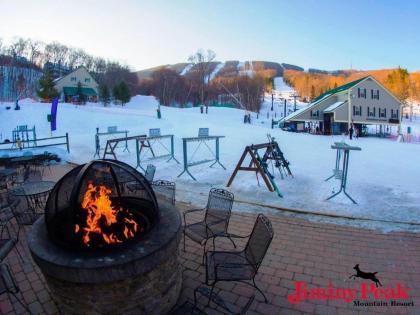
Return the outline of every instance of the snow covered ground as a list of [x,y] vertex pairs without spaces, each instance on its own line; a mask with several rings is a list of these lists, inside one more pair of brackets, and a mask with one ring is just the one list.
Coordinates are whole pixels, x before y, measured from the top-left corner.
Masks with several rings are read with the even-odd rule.
[[294,89],[290,86],[285,83],[283,79],[283,77],[275,77],[274,80],[274,89],[278,91],[287,91],[294,92]]
[[[274,193],[268,192],[261,179],[258,187],[255,173],[239,172],[231,188],[236,200],[248,202],[242,207],[247,211],[259,211],[259,207],[249,203],[255,203],[278,207],[294,208],[316,213],[322,213],[386,221],[419,223],[409,229],[420,231],[420,167],[419,163],[420,145],[395,142],[387,139],[363,138],[347,142],[361,147],[363,151],[351,153],[347,191],[358,202],[356,206],[343,196],[339,196],[329,201],[324,200],[339,187],[339,182],[333,179],[327,182],[323,180],[331,175],[335,160],[335,152],[330,147],[333,142],[344,140],[341,136],[320,136],[284,132],[278,129],[273,129],[264,114],[257,120],[253,113],[253,124],[243,125],[243,110],[224,108],[209,108],[209,114],[200,114],[200,108],[174,108],[162,107],[162,120],[156,117],[157,102],[153,97],[135,96],[125,107],[113,106],[105,108],[100,104],[81,106],[60,103],[58,108],[57,129],[52,135],[63,135],[69,133],[71,153],[66,156],[64,148],[54,150],[71,162],[84,163],[94,158],[95,148],[94,135],[98,126],[104,132],[108,126],[118,126],[119,130],[129,130],[129,136],[148,133],[149,128],[161,128],[162,134],[175,134],[175,156],[182,163],[182,137],[196,137],[200,127],[209,127],[211,135],[224,135],[220,142],[220,157],[226,171],[219,167],[208,168],[208,164],[192,167],[191,171],[198,181],[194,181],[186,175],[176,178],[182,170],[182,164],[160,160],[151,161],[157,168],[156,178],[174,180],[177,185],[177,199],[203,205],[210,187],[224,187],[246,145],[261,143],[267,141],[266,134],[270,133],[276,138],[290,165],[294,178],[276,179],[284,198],[280,198]],[[0,132],[3,140],[11,137],[11,131],[19,124],[36,125],[38,138],[50,136],[49,125],[47,118],[51,105],[24,100],[20,102],[21,111],[13,111],[13,104],[0,104]],[[134,143],[129,143],[130,153],[118,149],[118,158],[135,166]],[[195,161],[208,157],[208,148],[202,145],[193,157]],[[387,230],[404,229],[408,226],[393,223],[385,225]],[[371,224],[367,221],[369,226],[384,227],[379,223]],[[194,142],[189,149],[190,154],[195,150]],[[5,110],[6,105],[12,106],[12,110]],[[159,152],[159,143],[154,148]],[[209,143],[210,148],[214,151],[213,144]],[[419,120],[410,124],[420,124]],[[267,102],[265,110],[271,105]]]

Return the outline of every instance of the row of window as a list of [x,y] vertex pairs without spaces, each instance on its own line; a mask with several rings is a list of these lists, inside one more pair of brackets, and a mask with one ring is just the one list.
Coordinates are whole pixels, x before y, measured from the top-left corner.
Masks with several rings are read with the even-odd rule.
[[[362,116],[362,107],[360,106],[353,106],[353,116]],[[367,107],[367,116],[370,117],[376,117],[376,107]],[[381,118],[387,118],[387,112],[386,108],[378,108],[378,117]],[[390,118],[394,119],[398,119],[399,117],[399,110],[397,109],[398,110],[391,109],[391,114]]]
[[[88,83],[92,80],[89,78],[85,78],[84,82],[87,83]],[[75,77],[71,77],[71,81],[74,82],[78,81],[77,80],[77,78]]]
[[[367,89],[365,88],[358,88],[358,98],[367,98]],[[371,89],[371,99],[378,99],[379,101],[379,90],[377,89]]]

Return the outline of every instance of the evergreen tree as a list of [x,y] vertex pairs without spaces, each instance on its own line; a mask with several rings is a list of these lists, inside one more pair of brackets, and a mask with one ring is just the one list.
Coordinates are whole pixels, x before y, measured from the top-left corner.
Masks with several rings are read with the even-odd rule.
[[79,97],[79,102],[81,103],[85,103],[86,99],[84,93],[83,95],[82,85],[80,81],[79,81],[77,85],[77,88],[76,93]]
[[108,86],[105,84],[103,84],[99,86],[99,100],[106,106],[110,103],[111,99],[110,92]]
[[55,97],[59,95],[58,91],[55,89],[53,79],[49,71],[48,71],[44,73],[43,77],[40,78],[39,83],[40,88],[37,90],[37,94],[41,99],[46,101],[50,101]]
[[113,88],[113,93],[114,99],[115,99],[121,102],[122,106],[130,101],[131,97],[131,94],[128,86],[126,82],[124,81],[119,82],[121,83],[116,84]]
[[120,90],[120,86],[118,83],[114,85],[112,89],[112,95],[114,99],[114,101],[120,101],[120,94],[121,96]]

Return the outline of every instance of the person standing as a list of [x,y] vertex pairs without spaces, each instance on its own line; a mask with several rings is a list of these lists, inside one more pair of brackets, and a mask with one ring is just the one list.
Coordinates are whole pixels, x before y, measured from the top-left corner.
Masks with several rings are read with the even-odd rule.
[[21,137],[17,137],[16,142],[16,144],[19,150],[22,150],[23,148],[23,144],[21,139],[19,138]]
[[353,125],[351,125],[349,131],[349,135],[351,141],[353,137],[353,134],[354,130]]

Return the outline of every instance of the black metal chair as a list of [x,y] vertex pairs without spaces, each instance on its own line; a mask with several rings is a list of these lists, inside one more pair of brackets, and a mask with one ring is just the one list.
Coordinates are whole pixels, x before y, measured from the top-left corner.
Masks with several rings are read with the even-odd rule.
[[[148,182],[152,184],[156,170],[156,168],[154,165],[150,164],[148,164],[144,176]],[[134,191],[143,190],[143,186],[136,182],[126,182],[125,185],[129,191],[134,192]]]
[[21,197],[9,196],[9,206],[18,225],[17,240],[19,240],[20,232],[22,229],[24,230],[26,226],[30,226],[43,214],[37,212],[32,208],[28,206],[27,202]]
[[[0,263],[14,247],[17,253],[23,263],[23,258],[18,249],[15,245],[17,244],[17,239],[14,238],[10,232],[9,226],[14,216],[9,205],[4,205],[0,210]],[[16,235],[16,231],[14,230],[14,231]]]
[[252,231],[249,236],[244,236],[230,235],[230,237],[237,238],[249,238],[245,247],[242,251],[208,251],[205,256],[206,260],[206,284],[211,287],[210,297],[212,297],[215,284],[220,281],[234,281],[243,283],[252,286],[260,292],[267,304],[267,298],[255,282],[255,277],[273,238],[274,234],[271,223],[267,217],[260,213],[256,220]]
[[5,293],[12,295],[25,310],[30,314],[31,314],[30,310],[28,308],[24,303],[17,295],[20,291],[19,288],[16,283],[8,265],[4,263],[0,263],[0,295],[1,295]]
[[194,301],[189,300],[189,299],[179,306],[173,309],[168,315],[206,315],[207,313],[203,310],[198,307],[198,301],[200,296],[207,298],[210,302],[210,300],[225,314],[234,314],[242,315],[246,314],[255,298],[255,295],[252,295],[247,301],[243,307],[235,306],[227,302],[222,298],[221,294],[211,293],[211,291],[208,287],[200,286],[194,290]]
[[152,183],[156,171],[156,167],[154,165],[150,164],[148,164],[144,175],[148,182],[151,183]]
[[[208,201],[206,207],[202,209],[194,209],[188,210],[183,213],[184,225],[183,231],[184,241],[184,252],[185,250],[185,238],[187,235],[190,239],[203,246],[203,263],[207,241],[217,236],[221,236],[228,237],[236,249],[236,246],[227,231],[229,222],[231,215],[232,206],[234,201],[234,194],[224,189],[212,188],[209,193]],[[187,214],[203,211],[205,212],[203,221],[187,224]]]
[[176,183],[164,180],[163,180],[152,181],[152,186],[155,192],[160,193],[169,199],[173,205],[175,205],[175,201]]
[[46,202],[47,202],[50,191],[46,191],[41,193],[28,195],[25,196],[27,203],[28,207],[36,214],[43,214],[45,209]]

